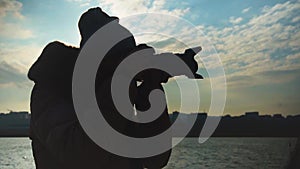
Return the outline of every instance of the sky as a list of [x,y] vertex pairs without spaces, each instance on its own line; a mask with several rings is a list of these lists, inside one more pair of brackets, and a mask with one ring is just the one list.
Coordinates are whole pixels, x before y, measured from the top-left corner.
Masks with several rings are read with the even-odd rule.
[[[225,108],[223,114],[238,115],[248,111],[258,111],[262,114],[270,114],[281,113],[285,115],[291,115],[300,114],[300,34],[300,0],[292,0],[288,1],[280,0],[265,1],[259,0],[233,0],[229,1],[211,0],[189,0],[185,1],[165,0],[132,0],[128,1],[116,0],[54,0],[50,1],[42,0],[0,0],[0,112],[6,112],[10,110],[20,111],[22,110],[29,111],[30,95],[33,83],[28,80],[26,75],[28,70],[41,53],[42,49],[50,42],[57,40],[69,45],[79,46],[80,36],[77,25],[80,15],[91,7],[99,6],[110,15],[119,16],[121,24],[125,26],[133,33],[143,30],[147,31],[153,29],[145,23],[138,23],[134,24],[126,22],[126,18],[140,13],[158,13],[182,18],[192,24],[203,33],[200,39],[205,37],[215,49],[222,62],[226,74],[227,86],[227,96]],[[175,40],[169,37],[140,35],[137,39],[137,43],[148,43],[161,50],[182,52],[184,48]],[[199,73],[205,75],[205,80],[199,81],[202,103],[198,111],[208,111],[210,103],[210,83],[203,64],[199,62]],[[169,111],[171,112],[179,109],[179,90],[171,79],[165,86],[167,93]],[[183,30],[178,28],[181,23],[171,22],[165,21],[154,25],[164,31],[183,35]],[[183,41],[196,42],[198,37],[188,30],[185,30]],[[200,41],[200,46],[207,46],[206,41]],[[183,112],[196,112],[197,110],[187,110]],[[188,83],[188,79],[178,78]],[[165,18],[156,18],[163,21]]]

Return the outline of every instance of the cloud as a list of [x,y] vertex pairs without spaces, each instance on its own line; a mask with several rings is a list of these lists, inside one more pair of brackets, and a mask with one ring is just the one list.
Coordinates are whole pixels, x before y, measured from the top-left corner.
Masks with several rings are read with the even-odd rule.
[[246,13],[250,11],[251,7],[247,7],[249,8],[246,8],[242,10],[242,13]]
[[117,0],[113,1],[109,0],[99,0],[99,5],[105,9],[105,11],[109,11],[110,14],[118,16],[122,18],[123,17],[140,13],[145,13],[149,12],[154,13],[152,12],[158,13],[162,13],[171,15],[182,16],[186,14],[189,10],[189,8],[183,9],[176,8],[174,9],[168,9],[168,5],[166,0],[152,0],[154,1],[146,0],[133,0],[129,1]]
[[29,45],[18,45],[11,43],[3,44],[5,43],[0,43],[0,89],[13,87],[24,88],[28,91],[32,84],[27,77],[27,73],[30,67],[38,57],[40,54],[42,50],[42,46],[34,45],[33,44]]
[[43,46],[35,45],[36,44],[24,45],[19,45],[12,43],[0,43],[0,62],[2,62],[6,63],[10,65],[14,65],[13,67],[19,71],[20,72],[26,74],[29,68],[34,62],[40,54],[43,48]]
[[228,87],[233,88],[247,88],[255,86],[270,85],[271,81],[271,85],[282,84],[290,83],[292,81],[296,80],[300,78],[300,69],[297,70],[285,70],[267,71],[251,75],[238,75],[230,74],[232,75],[227,75],[227,83]]
[[0,37],[11,39],[25,39],[32,38],[33,36],[33,32],[29,29],[23,26],[23,22],[27,21],[26,20],[25,15],[24,17],[21,13],[22,7],[23,6],[21,2],[14,0],[0,0]]
[[267,71],[275,70],[294,70],[300,68],[300,62],[291,62],[290,59],[296,56],[300,51],[299,41],[300,37],[300,33],[298,29],[300,23],[293,23],[291,18],[295,17],[300,9],[300,3],[295,3],[287,2],[282,4],[278,4],[272,7],[264,7],[261,12],[261,14],[253,17],[248,21],[243,24],[230,27],[221,28],[211,27],[205,27],[204,30],[211,39],[213,44],[215,45],[219,53],[226,68],[230,74],[241,75],[252,75]]
[[239,23],[244,19],[242,17],[234,18],[236,17],[230,17],[229,22],[233,24],[237,24]]
[[76,3],[80,5],[81,7],[90,6],[91,4],[91,0],[66,0],[67,2]]
[[8,23],[0,20],[0,36],[5,38],[16,39],[26,39],[34,37],[32,30],[26,29],[21,25],[17,23]]
[[4,61],[0,62],[0,87],[8,87],[13,86],[22,87],[26,86],[27,88],[30,84],[29,81],[24,73],[20,72],[18,69]]
[[19,88],[26,89],[27,92],[32,85],[32,84],[27,77],[27,73],[30,67],[40,54],[42,49],[42,46],[34,45],[18,45],[10,43],[0,43],[0,90],[4,90],[8,88],[10,88],[10,90],[14,90],[11,88]]
[[20,10],[21,12],[22,7],[22,3],[15,0],[0,0],[0,18],[3,17],[8,16],[6,15],[11,14],[15,17],[21,19],[25,17],[21,14]]
[[295,61],[300,60],[300,53],[295,53],[297,54],[292,54],[287,56],[286,59],[292,62],[297,62]]

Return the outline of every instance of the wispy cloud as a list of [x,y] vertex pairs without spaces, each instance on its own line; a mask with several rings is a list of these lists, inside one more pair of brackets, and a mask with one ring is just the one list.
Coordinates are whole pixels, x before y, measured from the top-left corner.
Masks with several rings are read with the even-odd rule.
[[0,20],[0,37],[11,39],[26,39],[34,37],[34,36],[33,32],[29,29],[24,28],[22,25],[15,23],[8,23]]
[[32,44],[25,45],[21,45],[6,43],[0,43],[0,62],[4,62],[11,65],[20,72],[26,74],[29,68],[41,53],[43,46],[36,45]]
[[129,1],[117,0],[113,1],[109,0],[99,0],[99,6],[103,7],[105,10],[110,12],[110,14],[115,15],[120,17],[124,17],[130,15],[141,13],[152,12],[156,12],[173,15],[180,16],[182,16],[186,14],[189,10],[189,8],[182,9],[178,8],[173,9],[169,9],[167,5],[168,5],[166,0],[152,0],[154,1],[146,0],[133,0]]
[[234,18],[236,17],[230,17],[229,22],[233,24],[237,24],[239,23],[244,19],[242,17]]
[[0,62],[0,87],[5,87],[3,88],[14,86],[21,87],[21,88],[25,86],[27,87],[31,84],[30,83],[27,78],[26,74],[25,74],[21,72],[16,68],[4,61]]
[[298,30],[300,23],[292,23],[292,20],[297,14],[300,9],[300,3],[295,3],[287,2],[282,4],[278,4],[272,7],[264,7],[261,12],[261,14],[254,17],[244,24],[238,25],[231,27],[221,28],[211,27],[205,28],[205,31],[215,44],[229,73],[239,76],[240,75],[245,75],[249,76],[272,70],[277,71],[295,70],[300,68],[300,63],[294,59],[293,63],[289,60],[297,58],[300,51],[300,46],[298,45],[300,37],[300,33]]
[[242,13],[246,13],[250,11],[251,7],[247,7],[249,8],[246,8],[242,10]]
[[1,43],[0,46],[0,89],[2,88],[13,87],[13,86],[17,87],[21,87],[21,88],[30,86],[31,84],[27,77],[27,73],[29,68],[37,58],[41,52],[42,48],[42,46],[30,45],[24,45],[8,44]]
[[[14,0],[0,0],[0,37],[6,38],[17,39],[25,39],[33,37],[33,33],[30,29],[26,28],[22,25],[22,20],[23,22],[26,18],[21,13],[22,7],[22,3],[18,1]],[[12,18],[8,20],[7,18]]]
[[76,3],[80,5],[81,7],[85,7],[91,5],[91,1],[93,0],[66,0],[67,2]]
[[21,14],[20,10],[21,12],[22,7],[22,3],[15,0],[1,0],[0,3],[0,17],[4,17],[8,15],[8,14],[12,14],[15,17],[21,19],[25,17]]

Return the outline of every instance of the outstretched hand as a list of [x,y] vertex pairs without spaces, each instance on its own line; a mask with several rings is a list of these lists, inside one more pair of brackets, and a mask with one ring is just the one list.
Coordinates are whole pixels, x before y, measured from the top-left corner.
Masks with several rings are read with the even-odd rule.
[[[163,83],[167,83],[168,79],[174,76],[178,76],[185,75],[184,73],[171,76],[171,75],[161,70],[153,69],[147,69],[137,74],[135,78],[136,81],[145,82],[157,83],[158,84]],[[203,76],[197,74],[198,66],[198,64],[195,59],[194,56],[202,50],[201,46],[197,47],[186,49],[184,53],[175,53],[176,57],[177,56],[184,61],[187,66],[189,67],[193,74],[193,76],[187,78],[196,79],[203,79]],[[152,55],[158,57],[165,57],[163,56],[170,53],[167,53],[155,54],[155,50],[151,47],[145,44],[142,44],[137,46],[136,50],[132,51],[134,52],[145,49],[152,49]]]

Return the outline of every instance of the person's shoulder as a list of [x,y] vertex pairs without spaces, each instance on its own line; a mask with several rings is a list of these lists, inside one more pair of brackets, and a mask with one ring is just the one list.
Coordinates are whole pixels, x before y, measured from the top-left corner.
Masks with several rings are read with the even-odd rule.
[[[73,56],[78,55],[79,51],[79,48],[73,46],[67,45],[64,43],[57,41],[53,41],[46,45],[46,46],[43,50],[41,56],[41,58],[45,58],[53,60],[59,59],[58,60],[70,58],[75,57]],[[63,56],[65,57],[62,57]]]
[[78,50],[78,48],[70,45],[66,45],[65,43],[58,41],[55,41],[48,43],[44,49],[44,51],[51,50],[49,51],[56,50],[54,51],[61,49],[67,49]]

